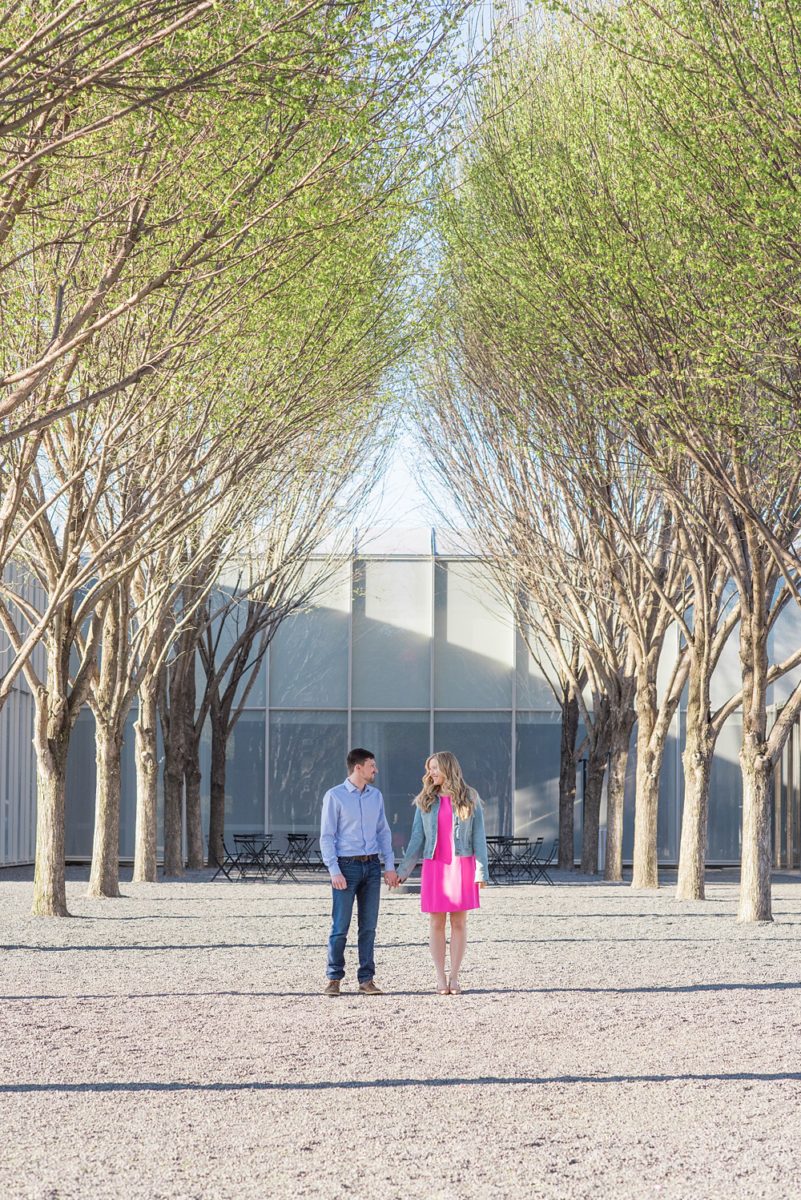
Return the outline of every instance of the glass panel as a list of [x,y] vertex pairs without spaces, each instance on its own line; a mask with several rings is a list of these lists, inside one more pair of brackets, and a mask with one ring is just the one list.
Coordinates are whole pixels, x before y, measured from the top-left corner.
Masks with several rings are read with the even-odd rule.
[[[558,833],[561,713],[518,713],[516,735],[516,780],[514,804],[514,831],[516,836],[534,838],[542,836],[548,846]],[[577,793],[576,807],[581,806]]]
[[[769,640],[769,650],[771,662],[776,663],[786,660],[797,651],[799,639],[799,613],[796,604],[791,602],[783,609],[772,628]],[[796,667],[779,678],[772,686],[769,693],[770,702],[781,706],[785,704],[801,679],[801,667]],[[738,643],[739,627],[726,646],[726,651],[739,667]],[[735,682],[730,685],[732,693],[740,690],[741,681],[735,676]],[[730,673],[735,675],[735,670]]]
[[[212,593],[209,603],[210,613],[221,613],[212,623],[212,636],[215,648],[215,664],[218,670],[240,637],[244,635],[249,609],[246,601],[229,608],[224,607],[231,593],[220,590]],[[263,707],[266,703],[266,655],[255,672],[255,678],[247,696],[247,707]],[[249,658],[249,664],[237,685],[236,703],[239,703],[254,674],[253,664],[261,643],[262,635],[259,631],[254,641]],[[196,668],[198,703],[203,695],[206,684],[206,675],[200,654],[198,654]],[[222,682],[222,689],[226,688],[231,677],[228,671]]]
[[[675,722],[666,741],[660,778],[660,792],[657,819],[657,853],[659,863],[676,864],[678,860],[680,816],[677,812],[678,799],[676,794],[677,760],[681,752],[681,747],[675,735]],[[637,727],[635,723],[632,735],[627,765],[624,798],[623,845],[623,862],[631,862],[633,853],[636,800],[637,742]]]
[[353,744],[367,748],[375,753],[379,770],[377,785],[383,793],[387,818],[393,833],[393,845],[397,855],[407,843],[413,818],[412,799],[420,790],[424,764],[429,752],[429,714],[408,712],[354,713],[352,718]]
[[357,563],[354,581],[353,614],[353,705],[363,707],[428,707],[430,703],[430,658],[432,569],[429,561],[371,561]]
[[[250,712],[245,710],[233,727],[226,749],[225,824],[226,839],[236,832],[264,831],[265,791],[265,720],[263,711]],[[211,752],[210,743],[210,728],[207,721],[201,743],[201,768],[202,772],[201,797],[205,837],[208,832],[209,781]]]
[[270,703],[274,706],[305,707],[347,707],[350,576],[350,561],[340,567],[307,609],[288,618],[282,623],[270,647],[269,680]]
[[435,703],[436,707],[486,708],[511,706],[514,633],[511,615],[493,589],[492,580],[486,567],[471,561],[437,561],[435,572]]
[[305,832],[319,834],[322,797],[327,789],[342,781],[346,777],[347,731],[347,714],[343,712],[272,712],[270,720],[269,810],[270,831]]
[[[726,702],[730,696],[739,692],[742,685],[742,676],[739,655],[740,628],[738,624],[731,633],[718,660],[711,682],[710,700],[713,711]],[[778,628],[770,636],[769,643],[778,653],[778,657],[771,660],[778,661],[785,656],[784,648],[787,644]],[[727,616],[737,604],[737,590],[730,581],[726,588]],[[797,630],[792,640],[792,649],[796,648],[798,641]],[[774,699],[781,703],[781,697],[776,690]],[[781,616],[777,624],[781,626]]]
[[739,862],[741,849],[742,798],[742,778],[739,757],[742,735],[742,716],[737,712],[725,722],[717,741],[711,771],[708,824],[708,861]]
[[510,834],[512,829],[511,778],[511,716],[507,713],[452,713],[442,712],[435,715],[434,750],[450,750],[459,760],[467,782],[477,790],[484,802],[487,830],[488,834]]
[[[545,651],[535,657],[531,652],[522,635],[518,631],[517,638],[517,658],[516,681],[517,695],[516,704],[518,709],[555,710],[559,712],[556,697],[545,676],[541,662],[547,663],[549,657]],[[537,644],[535,636],[532,632],[530,639],[536,650]]]
[[673,864],[678,863],[679,845],[679,819],[677,785],[681,768],[679,742],[676,736],[675,717],[665,744],[662,764],[657,821],[657,849],[658,861]]

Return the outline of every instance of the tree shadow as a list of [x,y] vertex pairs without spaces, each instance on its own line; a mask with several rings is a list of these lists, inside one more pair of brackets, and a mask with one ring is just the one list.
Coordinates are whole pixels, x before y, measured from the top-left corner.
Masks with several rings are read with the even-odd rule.
[[215,1082],[177,1081],[114,1081],[27,1083],[23,1082],[0,1084],[0,1095],[58,1093],[97,1094],[250,1092],[254,1093],[327,1091],[388,1090],[401,1088],[502,1087],[532,1087],[577,1085],[581,1086],[604,1085],[694,1083],[776,1083],[801,1081],[801,1071],[743,1072],[709,1072],[622,1074],[609,1075],[569,1074],[534,1076],[466,1076],[447,1078],[394,1078],[363,1080],[330,1080],[283,1082],[261,1081],[223,1081]]
[[[466,987],[462,997],[498,995],[595,995],[606,996],[641,995],[685,995],[734,992],[763,992],[772,993],[801,991],[801,981],[778,981],[774,982],[734,982],[698,983],[683,985],[665,985],[605,987],[582,986],[574,987]],[[270,999],[319,998],[329,1003],[330,999],[317,990],[257,990],[224,989],[218,990],[149,992],[139,993],[94,993],[18,994],[0,995],[0,1002],[89,1001],[156,999],[165,1001],[174,998],[237,998]],[[400,997],[423,997],[434,996],[430,987],[424,988],[386,989],[385,999]],[[341,998],[354,998],[359,995],[354,987],[354,991],[343,991]]]

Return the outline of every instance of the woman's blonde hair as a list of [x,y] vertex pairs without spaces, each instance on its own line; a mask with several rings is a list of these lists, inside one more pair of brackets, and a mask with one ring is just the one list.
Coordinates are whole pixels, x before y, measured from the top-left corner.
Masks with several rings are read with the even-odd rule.
[[[412,802],[424,812],[429,812],[441,794],[449,795],[454,809],[460,819],[465,820],[474,812],[477,801],[477,795],[465,782],[459,760],[450,752],[443,751],[434,753],[427,758],[425,765],[426,769],[422,780],[423,786],[421,791]],[[435,785],[429,773],[429,765],[433,758],[437,760],[439,768],[446,780],[445,785]]]

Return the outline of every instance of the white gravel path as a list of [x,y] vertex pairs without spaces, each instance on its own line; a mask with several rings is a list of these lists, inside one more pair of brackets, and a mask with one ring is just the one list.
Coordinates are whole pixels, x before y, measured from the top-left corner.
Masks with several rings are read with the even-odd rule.
[[355,994],[355,960],[349,949],[347,992],[339,1001],[322,997],[330,898],[325,882],[290,884],[183,882],[148,886],[124,884],[122,901],[89,901],[79,871],[67,886],[73,920],[35,920],[29,916],[31,880],[0,873],[0,1033],[0,1198],[51,1200],[296,1197],[473,1197],[622,1198],[787,1197],[796,1194],[801,1139],[801,880],[777,880],[773,926],[737,927],[735,883],[712,882],[706,904],[678,905],[669,886],[653,894],[594,882],[486,889],[472,922],[462,997],[436,997],[417,895],[384,894],[379,928],[377,980],[389,993],[374,999]]

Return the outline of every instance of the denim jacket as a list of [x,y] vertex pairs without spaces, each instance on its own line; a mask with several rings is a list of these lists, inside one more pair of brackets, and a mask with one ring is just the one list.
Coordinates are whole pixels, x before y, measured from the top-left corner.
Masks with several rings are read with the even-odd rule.
[[[454,813],[454,842],[456,855],[460,857],[476,856],[476,882],[489,882],[488,855],[482,804],[478,796],[474,794],[475,805],[472,815],[463,821]],[[438,797],[428,813],[416,807],[410,839],[401,863],[397,868],[398,874],[406,879],[421,858],[432,859],[436,847],[440,801]]]

